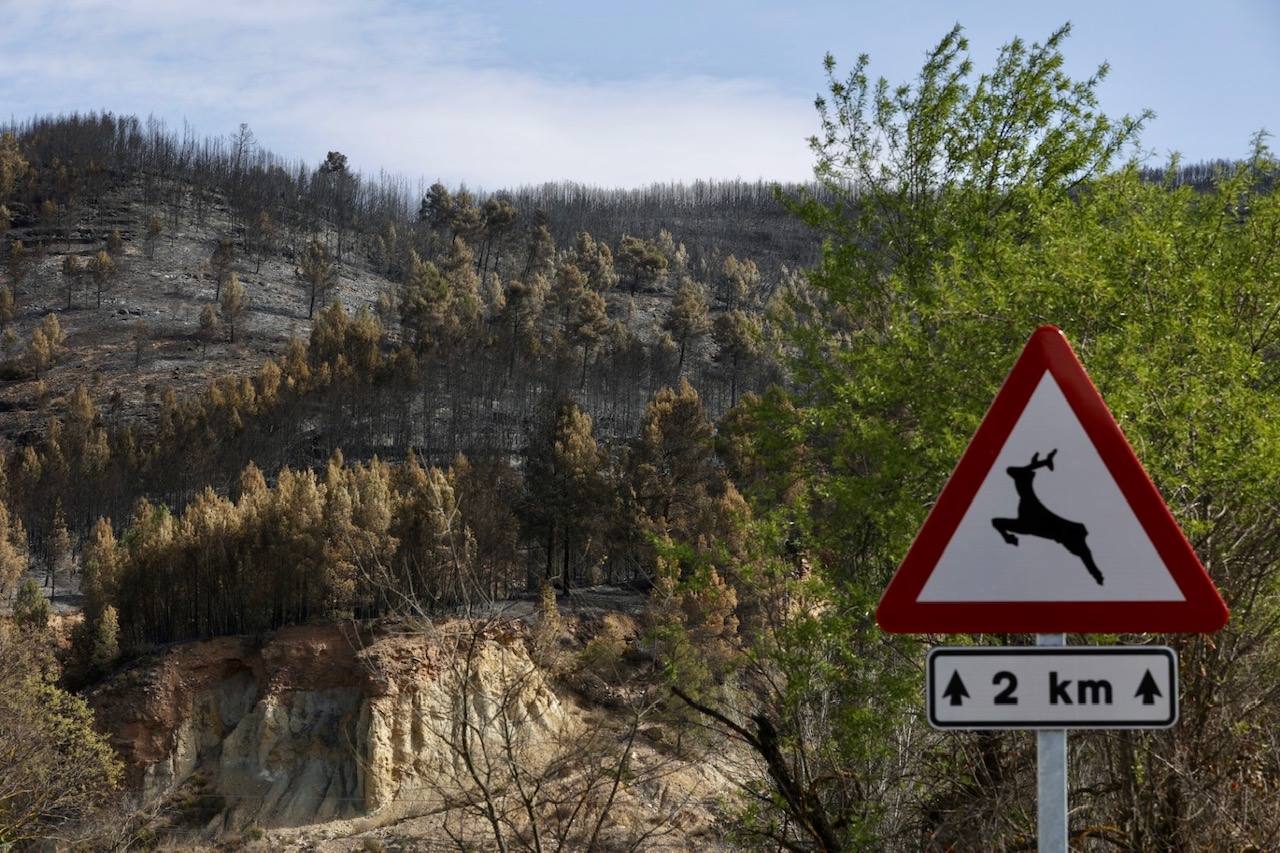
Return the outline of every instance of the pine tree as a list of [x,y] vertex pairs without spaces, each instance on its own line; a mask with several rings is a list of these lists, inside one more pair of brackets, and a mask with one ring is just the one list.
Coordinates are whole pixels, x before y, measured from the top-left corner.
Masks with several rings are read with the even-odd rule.
[[236,325],[246,309],[247,303],[245,288],[240,284],[237,273],[231,272],[228,277],[219,302],[221,320],[228,328],[230,343],[234,343]]
[[26,633],[41,633],[47,629],[52,610],[48,599],[33,579],[27,579],[20,588],[14,601],[13,614],[15,623]]
[[623,235],[617,255],[617,261],[630,271],[631,286],[629,291],[633,297],[639,288],[657,285],[665,276],[669,265],[667,257],[655,243],[628,235]]
[[15,240],[10,244],[7,261],[7,265],[12,287],[15,291],[22,283],[34,262],[22,240]]
[[399,309],[402,329],[418,353],[429,352],[442,346],[449,335],[451,316],[451,296],[447,279],[432,262],[420,260],[416,253],[411,251],[409,276],[402,288]]
[[38,377],[61,357],[66,336],[55,314],[51,313],[45,315],[40,325],[33,330],[28,349],[28,356],[33,372]]
[[579,234],[574,253],[576,265],[585,273],[590,287],[597,292],[604,293],[609,291],[617,284],[618,276],[615,270],[613,255],[607,243],[603,241],[597,241],[586,231]]
[[761,352],[761,330],[759,322],[755,316],[740,310],[733,310],[717,317],[713,329],[713,336],[718,349],[717,357],[720,361],[729,365],[731,396],[731,406],[735,406],[737,402],[738,378],[741,364]]
[[566,591],[572,583],[575,562],[587,554],[589,548],[601,544],[591,535],[599,517],[598,511],[605,486],[603,469],[606,459],[594,436],[592,418],[571,401],[563,401],[553,406],[533,436],[525,455],[525,481],[527,489],[522,508],[522,515],[530,535],[545,544],[546,570],[544,579],[549,582],[555,577],[555,557],[562,557],[561,584]]
[[580,388],[585,388],[588,364],[593,350],[597,348],[609,329],[609,324],[604,297],[595,291],[585,290],[580,292],[574,306],[569,331],[569,340],[582,350],[582,370]]
[[0,599],[6,599],[13,591],[27,568],[26,536],[19,519],[11,516],[6,505],[0,502]]
[[117,269],[115,262],[107,251],[101,249],[89,263],[89,269],[95,283],[96,307],[100,310],[102,301],[102,295],[108,288],[109,283],[116,273]]
[[201,309],[199,316],[199,331],[202,347],[202,357],[207,356],[207,345],[218,323],[218,313],[212,304],[205,303]]
[[0,136],[0,203],[7,201],[13,196],[17,188],[25,178],[29,170],[29,164],[22,153],[15,134],[11,132],[6,132]]
[[107,605],[93,623],[92,643],[88,663],[96,673],[107,673],[120,655],[119,638],[119,624],[118,613],[115,607]]
[[59,500],[55,506],[55,511],[50,531],[46,540],[46,582],[52,591],[56,593],[58,573],[68,571],[71,567],[72,552],[74,544]]
[[317,302],[324,303],[328,290],[335,284],[336,274],[327,249],[318,239],[312,239],[304,250],[300,264],[295,274],[302,283],[308,299],[308,319],[313,318]]
[[544,222],[537,222],[530,231],[524,264],[520,278],[521,282],[528,284],[532,278],[539,275],[550,277],[554,269],[556,247],[549,226]]
[[255,275],[260,272],[262,263],[273,252],[277,235],[277,228],[269,213],[263,209],[254,220],[252,228],[252,244],[256,261],[255,268]]
[[750,259],[741,261],[733,255],[728,255],[722,266],[724,286],[722,299],[727,309],[734,310],[747,307],[759,290],[760,284],[760,274],[756,263]]
[[703,287],[687,277],[681,283],[664,323],[663,328],[672,334],[679,345],[679,358],[677,375],[682,375],[684,358],[688,344],[705,334],[709,327],[707,299]]

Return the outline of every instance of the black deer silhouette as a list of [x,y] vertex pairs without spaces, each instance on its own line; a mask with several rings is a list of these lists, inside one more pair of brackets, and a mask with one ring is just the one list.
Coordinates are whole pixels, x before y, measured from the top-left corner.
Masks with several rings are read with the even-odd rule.
[[1086,542],[1088,531],[1082,523],[1066,520],[1047,509],[1035,493],[1033,486],[1036,469],[1043,468],[1054,469],[1053,461],[1058,449],[1054,449],[1043,460],[1034,452],[1030,464],[1023,466],[1010,466],[1005,470],[1014,481],[1019,500],[1017,518],[994,518],[991,523],[1008,544],[1018,546],[1017,534],[1041,537],[1059,543],[1069,552],[1079,558],[1095,581],[1100,585],[1105,581]]

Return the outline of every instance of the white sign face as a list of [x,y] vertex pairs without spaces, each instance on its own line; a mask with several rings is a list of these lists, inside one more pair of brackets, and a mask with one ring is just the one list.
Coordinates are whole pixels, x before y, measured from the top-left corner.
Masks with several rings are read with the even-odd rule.
[[1181,602],[1185,598],[1052,375],[1046,371],[918,596],[918,602]]
[[929,723],[940,729],[1058,729],[1081,728],[1126,729],[1171,727],[1177,720],[1177,654],[1169,647],[1040,647],[941,647],[932,649],[927,657],[926,686]]

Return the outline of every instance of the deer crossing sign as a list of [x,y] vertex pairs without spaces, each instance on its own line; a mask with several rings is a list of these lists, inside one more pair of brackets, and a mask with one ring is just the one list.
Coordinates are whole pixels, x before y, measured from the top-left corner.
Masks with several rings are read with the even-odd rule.
[[1225,625],[1228,610],[1063,334],[1050,325],[1033,333],[881,599],[876,618],[886,631],[928,633],[1209,632]]

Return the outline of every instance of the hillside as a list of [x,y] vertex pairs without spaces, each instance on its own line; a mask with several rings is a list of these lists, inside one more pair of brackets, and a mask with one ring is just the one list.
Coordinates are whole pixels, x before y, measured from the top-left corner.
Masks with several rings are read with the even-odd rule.
[[[10,328],[19,342],[8,351],[7,378],[0,387],[0,436],[19,445],[34,442],[76,384],[86,384],[114,426],[133,423],[143,428],[156,424],[162,391],[170,388],[181,397],[197,394],[214,378],[255,372],[266,358],[282,356],[291,338],[307,341],[314,321],[307,317],[307,288],[298,278],[298,258],[308,235],[301,231],[282,236],[268,251],[256,252],[243,210],[237,215],[223,194],[179,180],[163,195],[177,200],[164,207],[156,203],[155,176],[111,172],[89,201],[73,197],[58,204],[57,221],[38,212],[49,199],[36,192],[26,204],[10,201],[10,228],[0,239],[6,247],[21,241],[27,257],[20,274],[11,265],[8,280],[16,306]],[[576,234],[599,227],[616,246],[629,230],[653,238],[669,232],[688,252],[686,264],[710,292],[719,288],[723,261],[735,248],[769,273],[756,284],[765,295],[779,287],[785,267],[794,269],[812,258],[814,240],[792,235],[776,246],[769,235],[796,231],[784,212],[770,199],[768,187],[750,188],[749,200],[724,192],[696,199],[596,193],[589,204],[548,188],[514,194],[514,200],[527,204],[543,203],[551,212],[539,214],[559,240],[559,253],[571,253]],[[403,280],[371,262],[379,228],[348,235],[354,246],[336,266],[327,298],[339,300],[350,314],[365,306],[375,310],[380,293],[396,301]],[[232,345],[224,328],[201,329],[199,312],[206,306],[217,308],[215,296],[219,276],[210,263],[220,240],[231,239],[236,255],[231,267],[246,290],[247,306]],[[681,274],[673,270],[629,302],[623,292],[606,294],[610,313],[649,343],[658,335]],[[42,387],[23,357],[25,343],[47,313],[55,313],[67,336],[65,354],[44,374]],[[504,283],[520,276],[519,245],[541,207],[520,209],[506,240],[516,246],[494,269]],[[112,277],[100,296],[87,267],[115,231],[122,241]],[[303,207],[274,210],[279,221],[299,221],[309,214]],[[61,270],[68,255],[80,261],[82,273],[70,282]],[[695,351],[690,368],[713,355],[709,335]],[[332,246],[333,223],[320,220],[311,230]],[[386,318],[390,344],[399,338],[394,306]],[[147,240],[148,224],[153,217],[163,220],[159,238]],[[691,238],[687,244],[679,226],[687,225]],[[406,218],[399,228],[415,228]]]

